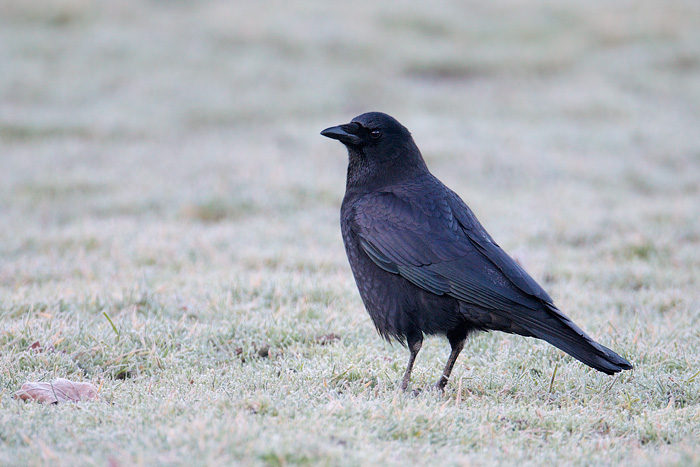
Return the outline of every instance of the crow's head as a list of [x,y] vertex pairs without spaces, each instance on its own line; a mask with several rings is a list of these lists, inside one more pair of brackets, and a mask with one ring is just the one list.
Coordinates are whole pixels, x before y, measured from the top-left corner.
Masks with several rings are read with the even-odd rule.
[[321,135],[338,140],[345,145],[351,152],[362,152],[366,156],[380,160],[396,158],[401,150],[405,150],[408,142],[413,142],[410,132],[394,118],[386,114],[378,112],[369,112],[354,118],[350,123],[328,128],[322,131]]
[[409,131],[394,118],[386,114],[378,112],[369,112],[356,117],[349,123],[328,128],[322,131],[321,135],[338,140],[347,147],[350,159],[349,182],[351,176],[356,182],[368,181],[378,176],[386,178],[415,169],[427,171],[424,161]]

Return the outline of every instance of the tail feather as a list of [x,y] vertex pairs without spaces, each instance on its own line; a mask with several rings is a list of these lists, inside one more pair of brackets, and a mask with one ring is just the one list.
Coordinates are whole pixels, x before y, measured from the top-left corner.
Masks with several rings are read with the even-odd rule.
[[534,329],[530,329],[533,335],[546,341],[593,368],[609,375],[634,368],[629,362],[612,350],[596,342],[567,317],[556,308],[550,305],[546,305],[552,319],[546,321],[546,326],[538,326]]
[[612,350],[596,342],[552,304],[543,303],[541,308],[537,310],[516,306],[512,307],[508,312],[491,310],[485,312],[475,313],[463,308],[463,313],[470,318],[480,323],[484,329],[491,329],[538,338],[544,340],[589,366],[608,375],[634,368],[629,362]]
[[574,343],[567,340],[563,340],[544,335],[542,339],[557,347],[580,361],[593,368],[609,375],[617,373],[623,370],[628,370],[633,368],[631,364],[625,359],[610,349],[595,342],[587,336],[581,338],[579,342]]

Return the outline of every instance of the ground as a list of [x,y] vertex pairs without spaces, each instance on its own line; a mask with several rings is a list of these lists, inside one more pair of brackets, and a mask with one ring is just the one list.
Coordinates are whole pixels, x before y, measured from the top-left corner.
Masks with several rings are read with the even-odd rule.
[[[8,0],[0,3],[0,396],[0,465],[288,465],[385,465],[700,464],[700,333],[700,4],[694,1],[590,2],[392,2],[170,1]],[[543,342],[499,333],[475,335],[467,344],[444,395],[425,390],[416,396],[396,392],[408,357],[407,349],[381,341],[364,311],[344,255],[338,224],[347,157],[342,146],[319,135],[319,131],[370,110],[386,111],[410,128],[432,171],[467,201],[494,238],[539,280],[561,309],[596,339],[629,359],[636,368],[612,378],[596,372]],[[100,388],[100,400],[55,406],[21,402],[12,396],[24,382],[61,378],[92,382]],[[450,349],[444,338],[427,339],[414,370],[412,389],[425,389],[437,379]]]

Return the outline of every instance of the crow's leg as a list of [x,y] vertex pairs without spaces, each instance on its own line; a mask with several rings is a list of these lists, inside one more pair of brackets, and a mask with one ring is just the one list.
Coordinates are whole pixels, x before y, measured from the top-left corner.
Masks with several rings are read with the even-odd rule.
[[465,344],[466,339],[466,335],[460,335],[459,337],[451,338],[449,339],[451,347],[451,352],[442,375],[437,382],[435,386],[438,390],[443,391],[448,381],[456,361]]
[[412,336],[408,337],[407,342],[410,353],[410,355],[405,373],[404,374],[400,388],[405,392],[409,383],[414,363],[418,353],[420,351],[422,344],[422,338],[423,340],[422,333],[417,336]]

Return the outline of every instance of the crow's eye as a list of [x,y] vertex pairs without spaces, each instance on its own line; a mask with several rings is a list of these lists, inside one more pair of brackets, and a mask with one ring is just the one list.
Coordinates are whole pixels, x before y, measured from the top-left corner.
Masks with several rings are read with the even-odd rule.
[[370,137],[375,140],[380,138],[381,137],[381,133],[380,130],[375,130],[377,129],[370,131]]

